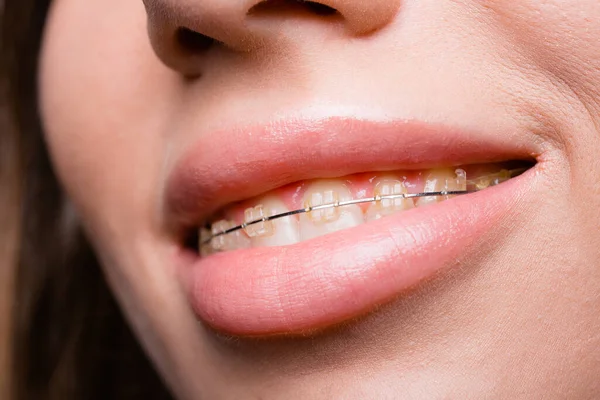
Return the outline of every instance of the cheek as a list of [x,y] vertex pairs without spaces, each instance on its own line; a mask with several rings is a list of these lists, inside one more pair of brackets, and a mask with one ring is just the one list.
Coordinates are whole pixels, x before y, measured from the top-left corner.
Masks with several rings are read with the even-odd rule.
[[141,1],[102,0],[59,0],[54,2],[45,33],[40,70],[40,105],[47,143],[59,178],[94,233],[124,232],[139,225],[135,221],[148,221],[147,217],[153,213],[163,155],[168,109],[174,102],[170,90],[174,76],[160,64],[152,52],[147,39],[145,13]]
[[582,86],[591,84],[597,88],[600,87],[600,50],[600,25],[598,21],[600,17],[600,3],[596,0],[527,0],[511,3],[501,0],[485,0],[485,5],[493,10],[497,17],[497,22],[508,31],[515,32],[521,46],[540,66],[569,83]]

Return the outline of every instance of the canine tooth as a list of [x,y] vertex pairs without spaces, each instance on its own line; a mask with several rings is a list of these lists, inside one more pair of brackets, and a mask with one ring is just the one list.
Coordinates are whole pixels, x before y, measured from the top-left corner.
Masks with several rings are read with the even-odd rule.
[[[332,207],[321,210],[314,210],[300,215],[300,240],[307,240],[333,232],[356,226],[364,223],[364,218],[361,210],[358,205],[348,205],[341,207]],[[306,207],[313,207],[325,204],[334,204],[352,200],[352,195],[349,189],[342,182],[332,180],[330,181],[321,181],[314,184],[308,189],[304,196]]]
[[[273,228],[273,234],[265,236],[259,236],[251,238],[252,246],[255,247],[268,247],[289,245],[299,242],[299,230],[297,217],[293,216],[279,218],[271,221]],[[288,212],[290,211],[282,201],[275,197],[271,196],[261,200],[263,208],[268,215],[276,215]]]
[[[339,194],[333,190],[326,190],[321,192],[315,192],[310,195],[310,200],[305,203],[305,207],[311,209],[320,206],[339,202]],[[315,224],[335,221],[340,215],[338,207],[330,207],[324,209],[312,210],[308,213],[311,219]]]
[[259,220],[263,220],[259,222],[251,225],[246,226],[244,229],[246,233],[250,238],[271,236],[274,232],[274,227],[272,221],[265,221],[263,219],[268,217],[263,205],[261,204],[255,207],[246,209],[245,212],[245,223],[247,224]]
[[[414,203],[412,199],[407,199],[399,197],[394,199],[382,199],[369,207],[366,216],[367,220],[375,220],[402,210],[406,210],[414,207]],[[398,180],[389,179],[385,179],[378,182],[375,187],[374,191],[375,199],[384,196],[408,194],[405,184]]]

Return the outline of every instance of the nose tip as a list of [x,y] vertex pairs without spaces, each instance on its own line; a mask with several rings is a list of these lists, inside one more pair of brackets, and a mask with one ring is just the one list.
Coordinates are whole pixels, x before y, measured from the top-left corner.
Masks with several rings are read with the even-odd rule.
[[[185,73],[188,69],[194,70],[206,54],[216,43],[235,51],[248,52],[279,39],[282,34],[276,27],[284,19],[309,16],[320,20],[324,23],[337,23],[341,20],[349,37],[364,35],[380,30],[392,21],[400,8],[401,0],[320,0],[316,1],[298,0],[144,0],[148,18],[148,29],[150,40],[159,58],[170,67]],[[297,18],[299,23],[305,18]],[[312,25],[306,24],[307,30]]]

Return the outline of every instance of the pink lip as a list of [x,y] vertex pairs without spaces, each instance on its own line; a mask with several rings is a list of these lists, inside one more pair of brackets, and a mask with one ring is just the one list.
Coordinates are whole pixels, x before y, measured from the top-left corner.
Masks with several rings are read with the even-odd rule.
[[[237,335],[261,335],[294,333],[321,328],[358,316],[390,300],[441,270],[450,268],[500,221],[526,189],[531,172],[496,187],[425,208],[415,209],[347,230],[290,246],[274,248],[259,248],[219,254],[204,258],[192,257],[181,251],[176,261],[193,309],[202,320],[216,329]],[[323,121],[294,121],[216,134],[190,150],[176,167],[168,183],[166,195],[168,218],[177,225],[190,226],[226,204],[256,195],[291,182],[312,178],[342,176],[357,172],[390,169],[415,168],[533,158],[536,152],[515,140],[501,140],[502,135],[475,135],[451,129],[410,122],[382,123],[333,118]]]

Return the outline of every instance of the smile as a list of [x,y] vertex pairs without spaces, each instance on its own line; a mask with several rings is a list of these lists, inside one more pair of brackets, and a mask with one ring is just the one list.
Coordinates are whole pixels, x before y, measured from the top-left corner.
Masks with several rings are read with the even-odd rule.
[[[222,212],[230,218],[217,221],[198,231],[200,255],[207,256],[216,252],[231,251],[255,247],[289,245],[349,228],[390,215],[415,208],[429,206],[456,196],[472,193],[497,185],[519,175],[528,169],[524,167],[503,170],[493,164],[476,167],[475,179],[467,179],[466,168],[448,169],[438,169],[421,172],[408,171],[364,174],[337,179],[298,183],[262,196],[253,201],[259,205],[248,208],[233,206]],[[301,209],[298,203],[299,197],[303,199]]]
[[384,123],[333,118],[325,121],[287,121],[262,127],[249,127],[214,136],[214,140],[191,148],[173,170],[166,189],[166,221],[183,236],[193,232],[193,240],[183,240],[175,262],[192,308],[201,321],[220,331],[235,335],[250,336],[306,334],[363,315],[444,271],[449,271],[471,252],[494,235],[536,177],[535,161],[540,152],[524,143],[503,142],[500,135],[477,134],[415,122]]

